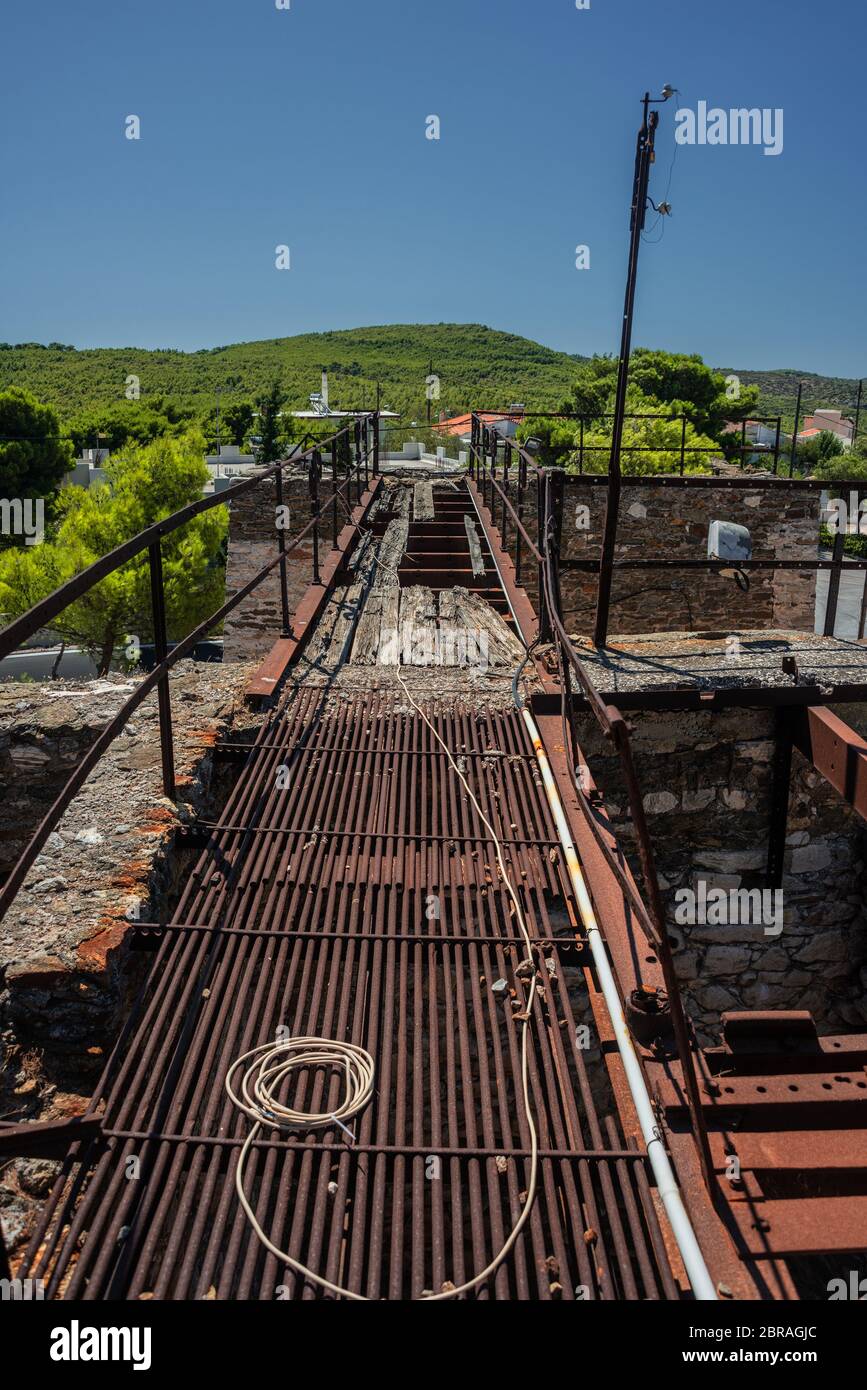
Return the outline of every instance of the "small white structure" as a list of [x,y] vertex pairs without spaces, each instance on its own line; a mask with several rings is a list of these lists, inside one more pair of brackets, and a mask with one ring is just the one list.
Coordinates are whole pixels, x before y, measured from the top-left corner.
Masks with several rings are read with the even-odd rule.
[[256,465],[255,455],[251,454],[245,454],[241,452],[240,446],[233,444],[227,444],[222,446],[218,454],[210,454],[205,457],[205,462],[211,472],[212,478],[227,478],[245,476],[248,471]]
[[82,449],[81,457],[75,458],[72,469],[65,475],[60,486],[79,486],[87,488],[97,483],[105,482],[106,478],[105,470],[103,466],[109,459],[110,453],[109,449],[93,448]]

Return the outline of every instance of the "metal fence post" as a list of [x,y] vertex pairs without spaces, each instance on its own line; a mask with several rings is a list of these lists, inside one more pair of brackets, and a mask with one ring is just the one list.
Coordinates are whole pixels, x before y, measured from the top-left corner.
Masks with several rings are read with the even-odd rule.
[[507,498],[509,490],[509,460],[512,446],[509,440],[504,439],[503,460],[503,492],[501,514],[501,542],[503,550],[507,552]]
[[537,526],[538,530],[537,541],[538,549],[542,557],[538,564],[539,618],[538,639],[540,643],[550,642],[552,636],[545,581],[545,561],[547,542],[548,470],[540,470],[537,475]]
[[277,533],[277,545],[281,560],[279,567],[281,599],[282,637],[291,637],[291,627],[288,594],[288,583],[285,556],[285,537],[284,530],[281,524],[283,503],[283,480],[282,467],[278,467],[275,474],[275,489],[278,514]]
[[685,413],[682,418],[681,444],[680,451],[680,475],[683,476],[685,471],[685,456],[687,425],[687,418]]
[[321,474],[321,456],[319,450],[314,450],[311,459],[309,476],[310,480],[311,506],[313,522],[313,584],[320,584],[319,559],[319,521],[320,511],[319,482]]
[[374,477],[379,476],[380,466],[380,417],[378,411],[374,413],[372,423],[373,447],[373,473]]
[[[148,548],[150,575],[152,614],[156,665],[162,664],[168,654],[164,588],[160,541],[156,540]],[[166,670],[160,677],[158,684],[158,705],[164,793],[171,800],[175,799],[175,781],[172,726],[169,683],[169,674]]]
[[338,470],[337,447],[336,441],[333,441],[331,452],[332,474],[332,540],[333,548],[337,549],[338,529]]

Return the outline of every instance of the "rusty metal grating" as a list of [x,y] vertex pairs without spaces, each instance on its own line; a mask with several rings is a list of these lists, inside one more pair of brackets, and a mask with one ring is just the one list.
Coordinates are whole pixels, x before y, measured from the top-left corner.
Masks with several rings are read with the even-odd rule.
[[[528,1169],[529,1137],[517,1091],[523,982],[513,972],[523,955],[488,832],[418,714],[377,693],[342,703],[320,691],[300,690],[267,720],[221,818],[190,870],[173,922],[156,933],[158,949],[145,991],[106,1069],[91,1108],[102,1116],[105,1137],[70,1153],[25,1259],[26,1273],[47,1278],[49,1297],[262,1299],[322,1297],[259,1244],[238,1204],[232,1176],[249,1121],[227,1102],[222,1079],[237,1055],[284,1030],[356,1041],[376,1058],[375,1099],[354,1123],[355,1143],[339,1130],[261,1137],[248,1167],[253,1206],[273,1241],[328,1277],[372,1298],[408,1299],[468,1278],[491,1260],[520,1212]],[[534,1007],[529,1075],[540,1142],[539,1195],[516,1249],[477,1296],[516,1299],[677,1297],[657,1222],[646,1160],[625,1142],[613,1105],[600,1107],[576,1033],[583,996],[580,948],[553,827],[521,720],[513,712],[430,706],[428,714],[457,759],[506,849],[507,865],[547,965]],[[315,1068],[293,1085],[292,1104],[333,1106],[339,1079]]]

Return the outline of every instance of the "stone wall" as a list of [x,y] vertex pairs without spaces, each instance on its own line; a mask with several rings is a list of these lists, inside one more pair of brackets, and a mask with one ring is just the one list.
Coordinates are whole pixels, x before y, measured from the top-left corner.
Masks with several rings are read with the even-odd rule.
[[[706,713],[645,713],[632,715],[634,755],[676,949],[677,968],[686,1002],[704,1041],[716,1040],[721,1012],[734,1009],[810,1009],[822,1032],[854,1031],[867,1025],[867,910],[865,906],[865,826],[825,781],[796,752],[793,767],[781,925],[773,917],[774,900],[766,900],[767,915],[753,913],[747,922],[732,921],[732,891],[765,888],[775,716],[771,710],[748,709]],[[602,789],[615,826],[639,876],[625,790],[618,759],[599,734],[595,721],[589,715],[580,720],[579,739],[593,776]],[[839,716],[864,733],[867,728],[867,712],[860,706],[838,708]],[[716,889],[726,890],[725,907],[699,906],[701,897]],[[678,890],[696,893],[695,911]]]
[[[818,559],[820,491],[803,486],[771,488],[757,479],[755,488],[713,488],[702,485],[668,486],[631,477],[623,479],[616,559],[663,558],[706,559],[709,522],[726,519],[748,527],[752,537],[754,558]],[[612,589],[611,634],[687,630],[717,631],[773,627],[814,630],[815,574],[780,570],[752,571],[749,592],[745,594],[733,580],[720,578],[707,571],[616,570]],[[601,550],[607,488],[570,474],[565,483],[561,554],[564,560],[596,560]],[[595,610],[596,575],[564,570],[560,580],[568,629],[584,636],[591,632]],[[532,488],[527,491],[523,518],[531,537],[536,535],[536,506]],[[535,604],[538,598],[535,565],[525,562],[522,579]],[[495,509],[495,524],[501,525],[502,506],[498,499]],[[509,549],[513,552],[513,527],[509,523]]]
[[[171,685],[177,805],[163,797],[157,698],[153,693],[137,709],[76,796],[36,860],[0,928],[0,1015],[12,1024],[17,1044],[36,1044],[45,1051],[95,1064],[125,1009],[127,945],[134,918],[161,913],[173,888],[177,856],[172,853],[173,831],[181,821],[213,809],[219,798],[211,749],[216,741],[251,730],[262,718],[245,708],[243,690],[252,668],[248,665],[197,664],[182,660],[173,672]],[[0,837],[8,862],[15,846],[22,847],[69,776],[73,750],[84,750],[118,710],[141,677],[112,676],[103,681],[4,688],[0,702],[0,749],[14,776],[0,812]]]
[[[229,541],[227,569],[227,598],[232,596],[277,554],[275,481],[271,476],[235,499],[230,506]],[[280,634],[282,627],[279,570],[276,566],[273,572],[227,617],[224,629],[224,662],[259,660],[267,654]],[[288,553],[287,567],[289,610],[293,613],[312,578],[313,536],[309,535]],[[283,500],[290,510],[288,539],[306,526],[312,516],[308,477],[297,473],[284,479]],[[321,492],[323,519],[320,540],[320,562],[329,551],[332,537],[331,483],[324,477]],[[345,508],[341,508],[338,519],[339,529],[345,524]]]
[[[706,558],[709,522],[727,519],[750,529],[754,558],[817,559],[819,532],[819,493],[808,488],[774,489],[757,484],[755,488],[717,490],[707,487],[667,487],[627,480],[621,496],[616,558]],[[639,633],[644,631],[782,627],[814,630],[815,575],[772,570],[751,572],[749,593],[708,571],[622,570],[614,573],[611,633]],[[562,552],[564,559],[595,559],[600,551],[604,521],[606,489],[570,477],[565,490]],[[595,576],[566,571],[562,576],[563,600],[568,620],[576,630],[587,632],[595,607]]]

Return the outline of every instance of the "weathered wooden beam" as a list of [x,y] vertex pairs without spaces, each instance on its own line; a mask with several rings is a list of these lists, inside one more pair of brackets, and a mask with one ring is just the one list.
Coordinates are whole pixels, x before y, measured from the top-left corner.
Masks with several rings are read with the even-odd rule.
[[479,538],[474,519],[469,513],[464,515],[464,520],[470,554],[473,575],[478,577],[485,576],[485,566]]

